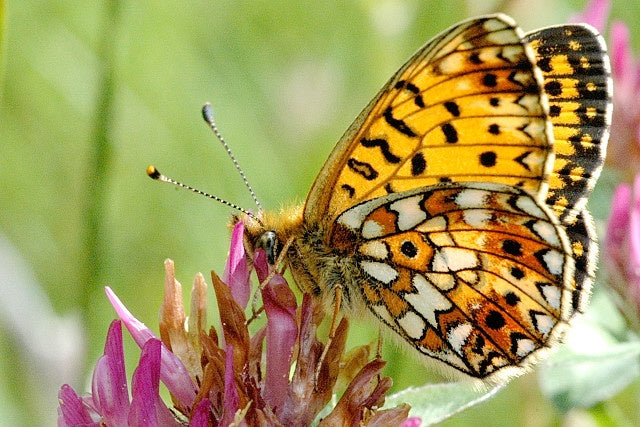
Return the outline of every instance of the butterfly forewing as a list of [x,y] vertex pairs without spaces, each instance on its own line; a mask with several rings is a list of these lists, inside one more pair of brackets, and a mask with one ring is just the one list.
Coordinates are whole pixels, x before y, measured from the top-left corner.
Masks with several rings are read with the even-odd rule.
[[547,115],[547,103],[541,87],[542,81],[531,50],[522,39],[523,34],[507,16],[499,15],[464,22],[446,31],[422,49],[389,81],[376,100],[368,106],[336,147],[316,181],[307,201],[304,218],[316,219],[320,212],[329,212],[332,218],[355,204],[391,193],[409,190],[445,181],[492,181],[522,187],[546,197],[546,183],[553,161],[551,130]]
[[337,217],[335,239],[344,239],[349,231],[356,261],[362,272],[358,285],[364,303],[371,311],[419,351],[474,377],[486,377],[505,367],[526,364],[527,360],[555,339],[558,327],[564,323],[570,311],[571,299],[569,284],[573,271],[573,263],[566,234],[551,211],[523,190],[493,183],[458,183],[431,187],[382,197],[355,206]]
[[547,200],[561,220],[568,218],[570,222],[583,209],[604,164],[612,111],[612,86],[609,61],[604,42],[594,29],[585,25],[566,25],[546,28],[527,34],[526,38],[535,52],[537,64],[544,77],[544,88],[549,100],[549,115],[553,126],[555,161],[549,183],[550,187]]

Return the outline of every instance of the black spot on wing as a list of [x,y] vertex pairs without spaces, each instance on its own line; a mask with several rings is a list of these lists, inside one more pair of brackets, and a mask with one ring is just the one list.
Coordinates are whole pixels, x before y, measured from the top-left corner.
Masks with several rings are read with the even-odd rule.
[[446,124],[441,125],[441,129],[446,139],[447,144],[448,143],[457,143],[458,141],[458,135],[457,131],[453,125],[449,123],[444,123]]
[[390,163],[395,164],[400,163],[401,159],[390,151],[389,144],[385,139],[377,138],[379,139],[370,139],[362,138],[361,143],[364,147],[371,148],[378,147],[383,155],[386,161]]
[[485,167],[492,167],[496,165],[497,157],[496,153],[492,151],[488,151],[480,154],[480,164]]
[[444,103],[445,110],[446,109],[452,116],[456,117],[460,117],[460,112],[459,107],[457,103],[453,101],[448,101]]
[[347,166],[354,172],[360,175],[367,180],[373,180],[378,177],[378,173],[371,164],[357,160],[351,157],[347,162]]
[[418,152],[412,157],[411,162],[411,175],[416,176],[421,175],[425,170],[427,165],[426,160],[422,152]]
[[385,121],[392,127],[401,133],[407,136],[411,137],[415,137],[416,135],[415,133],[403,120],[394,118],[393,115],[393,110],[391,107],[387,107],[387,108],[383,114]]
[[355,194],[355,189],[351,186],[347,184],[344,184],[340,187],[348,193],[349,197],[349,198],[353,198]]

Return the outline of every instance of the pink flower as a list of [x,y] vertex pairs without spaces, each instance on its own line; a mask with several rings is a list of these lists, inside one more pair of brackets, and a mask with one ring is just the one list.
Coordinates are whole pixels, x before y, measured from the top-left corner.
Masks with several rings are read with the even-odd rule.
[[623,300],[628,302],[630,298],[639,314],[640,312],[640,173],[635,178],[633,186],[624,183],[619,185],[616,189],[612,200],[611,211],[607,226],[607,231],[603,255],[608,268],[610,284],[623,296]]
[[640,161],[640,100],[638,96],[640,89],[640,67],[630,48],[630,39],[628,27],[623,22],[613,22],[611,29],[611,38],[610,47],[612,67],[612,73],[614,81],[614,117],[611,128],[611,140],[608,151],[608,161],[625,173],[625,177],[629,179],[637,172]]
[[[254,264],[261,285],[262,297],[268,322],[267,323],[266,342],[267,346],[266,355],[266,361],[267,367],[263,394],[265,401],[275,408],[277,414],[281,414],[283,405],[286,395],[291,362],[298,333],[296,314],[297,305],[295,297],[283,276],[269,268],[265,251],[260,249],[255,252]],[[265,283],[270,273],[273,273],[273,277]]]
[[131,406],[128,416],[128,425],[137,426],[178,426],[179,424],[169,409],[162,400],[159,394],[159,390],[161,367],[161,357],[163,344],[157,339],[153,338],[146,341],[143,347],[139,364],[134,372],[132,382],[132,399]]
[[571,22],[582,23],[587,23],[593,26],[601,33],[605,30],[610,10],[610,2],[607,0],[593,0],[587,5],[582,13],[574,15],[570,19]]
[[229,254],[222,277],[222,281],[227,283],[235,300],[242,307],[246,307],[249,299],[251,289],[250,278],[251,269],[245,252],[243,239],[244,233],[244,223],[239,220],[234,227],[232,232],[230,253]]
[[[420,424],[418,419],[407,419],[408,405],[379,411],[392,381],[380,375],[385,362],[348,359],[343,361],[348,370],[341,370],[348,327],[346,319],[342,319],[322,360],[320,356],[326,346],[316,339],[316,330],[323,316],[309,295],[304,296],[302,305],[298,307],[295,297],[283,276],[268,265],[264,251],[257,250],[253,261],[261,285],[260,289],[267,323],[251,336],[248,326],[257,316],[246,319],[244,309],[250,296],[243,288],[248,286],[251,265],[242,245],[242,227],[235,226],[226,273],[227,280],[235,282],[232,287],[212,272],[213,286],[219,308],[223,343],[217,331],[206,323],[206,284],[202,275],[196,275],[192,289],[191,314],[187,320],[182,299],[181,285],[175,278],[173,261],[165,260],[165,294],[160,313],[160,338],[131,314],[110,288],[106,288],[107,295],[120,319],[114,321],[109,329],[104,354],[97,362],[94,372],[91,394],[81,397],[67,384],[59,391],[59,425],[114,426],[126,425],[143,426],[188,425],[197,426],[310,425],[336,392],[336,384],[345,383],[349,385],[337,405],[319,425],[399,426],[412,427]],[[133,374],[130,399],[125,371],[122,338],[122,323],[141,350],[140,360]],[[161,381],[171,393],[171,404],[164,403],[158,392]],[[266,338],[266,356],[263,363],[263,343]]]
[[96,425],[118,426],[123,425],[161,425],[165,426],[178,425],[171,412],[162,401],[159,394],[159,382],[161,365],[161,341],[151,338],[145,342],[138,366],[133,374],[132,387],[132,399],[130,403],[124,366],[121,321],[114,319],[108,331],[104,354],[98,361],[94,370],[91,394],[81,398],[77,394],[70,386],[64,384],[59,394],[59,426]]

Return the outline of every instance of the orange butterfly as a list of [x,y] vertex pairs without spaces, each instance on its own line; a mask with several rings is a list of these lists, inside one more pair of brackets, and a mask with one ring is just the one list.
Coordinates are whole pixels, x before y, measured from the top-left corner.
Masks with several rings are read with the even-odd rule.
[[426,44],[392,77],[341,138],[316,179],[304,205],[276,214],[261,211],[235,219],[245,221],[247,245],[266,249],[271,264],[281,256],[299,287],[330,305],[337,304],[348,316],[366,316],[385,325],[398,339],[429,360],[471,377],[496,382],[521,373],[558,342],[567,323],[587,303],[597,252],[592,221],[585,204],[603,165],[611,113],[611,73],[604,43],[594,29],[585,25],[563,25],[524,34],[511,18],[500,14],[471,19],[451,27]]

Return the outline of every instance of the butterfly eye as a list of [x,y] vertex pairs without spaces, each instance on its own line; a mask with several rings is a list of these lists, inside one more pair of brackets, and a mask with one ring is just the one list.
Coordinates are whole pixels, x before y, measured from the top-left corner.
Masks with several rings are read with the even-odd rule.
[[266,231],[261,235],[256,243],[255,247],[264,249],[266,253],[267,257],[267,261],[270,265],[274,265],[276,261],[277,253],[277,237],[275,231]]

